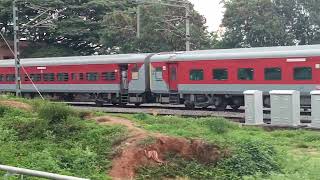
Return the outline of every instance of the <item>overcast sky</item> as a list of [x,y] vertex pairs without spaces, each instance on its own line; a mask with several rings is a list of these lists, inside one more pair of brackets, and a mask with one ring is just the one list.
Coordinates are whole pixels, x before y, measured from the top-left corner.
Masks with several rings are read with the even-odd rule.
[[221,4],[220,3],[221,0],[188,0],[191,2],[195,5],[195,9],[201,14],[205,16],[207,20],[207,26],[209,27],[209,31],[214,31],[218,29],[223,17],[223,5]]

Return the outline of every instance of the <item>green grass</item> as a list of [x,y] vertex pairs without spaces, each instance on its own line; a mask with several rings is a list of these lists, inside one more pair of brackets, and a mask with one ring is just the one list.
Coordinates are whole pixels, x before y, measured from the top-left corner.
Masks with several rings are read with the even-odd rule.
[[[147,130],[154,132],[159,132],[168,135],[189,138],[200,138],[230,150],[233,155],[229,158],[222,161],[215,167],[211,167],[211,175],[219,179],[235,179],[239,178],[252,179],[319,179],[320,175],[320,166],[316,165],[320,163],[320,132],[304,130],[284,130],[266,131],[261,128],[253,127],[248,127],[226,121],[221,118],[184,118],[173,116],[159,116],[143,115],[122,115],[135,121],[138,125]],[[152,169],[144,167],[142,173],[142,177],[149,177],[150,174],[154,175],[160,172],[159,168]],[[208,175],[208,167],[204,167],[196,170]],[[175,172],[191,171],[195,170],[187,166],[186,169],[180,169]],[[186,176],[192,179],[207,179],[191,176]],[[161,167],[174,170],[175,164],[170,167]]]
[[123,127],[117,126],[102,126],[90,121],[81,120],[82,114],[74,111],[66,106],[59,104],[54,104],[38,100],[30,101],[28,100],[16,99],[30,104],[35,107],[34,112],[27,112],[22,110],[0,106],[0,164],[32,169],[67,175],[100,180],[103,179],[109,179],[107,172],[111,165],[111,161],[115,153],[113,147],[126,137],[126,131]]
[[[320,179],[320,132],[301,130],[282,130],[268,131],[255,127],[248,127],[229,122],[222,118],[185,118],[173,116],[154,116],[142,114],[134,115],[120,115],[136,122],[138,126],[152,132],[162,133],[167,135],[192,139],[201,139],[227,149],[230,155],[215,164],[202,164],[195,160],[187,160],[175,154],[168,154],[166,163],[161,166],[141,167],[138,171],[137,179],[161,179],[165,178],[206,179],[270,179],[275,180],[290,179]],[[44,171],[93,179],[109,179],[105,172],[110,168],[112,159],[117,152],[116,146],[126,137],[127,133],[123,127],[117,126],[102,126],[92,122],[83,120],[90,112],[77,112],[64,105],[50,103],[40,100],[28,100],[9,97],[11,99],[27,103],[33,107],[34,111],[28,112],[12,108],[0,106],[0,164],[3,164]],[[138,144],[144,147],[156,142],[154,137],[148,137]],[[106,113],[92,112],[95,117]],[[0,96],[0,99],[8,99],[8,96]]]

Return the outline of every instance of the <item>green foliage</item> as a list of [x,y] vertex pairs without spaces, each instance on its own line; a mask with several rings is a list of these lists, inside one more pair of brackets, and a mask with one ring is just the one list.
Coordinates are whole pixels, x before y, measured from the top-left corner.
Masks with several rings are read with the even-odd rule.
[[[241,126],[231,123],[231,126],[225,125],[222,118],[185,118],[173,116],[155,116],[147,115],[146,120],[139,120],[133,115],[125,115],[126,118],[132,119],[142,127],[150,131],[163,133],[173,136],[181,136],[187,138],[200,138],[224,148],[230,150],[230,156],[222,160],[215,166],[203,166],[195,172],[200,173],[204,173],[203,177],[207,177],[206,174],[209,174],[210,178],[198,178],[188,173],[194,171],[189,168],[184,169],[185,165],[181,165],[180,169],[173,164],[169,163],[162,166],[153,168],[147,167],[140,169],[141,174],[139,179],[152,179],[153,176],[158,177],[163,176],[173,178],[177,176],[193,179],[273,179],[277,180],[288,179],[317,179],[320,174],[320,169],[318,165],[320,157],[320,132],[301,130],[287,130],[265,131],[261,128]],[[215,130],[215,123],[221,124],[223,131]],[[187,165],[192,162],[184,160]],[[180,172],[183,172],[187,175],[181,175]]]
[[276,46],[293,45],[298,44],[302,45],[309,44],[316,44],[320,42],[319,23],[320,22],[317,14],[319,14],[320,10],[318,1],[303,1],[281,0],[276,0],[272,1],[268,0],[225,0],[224,2],[226,10],[224,16],[223,25],[226,29],[223,39],[219,44],[220,47],[230,48],[239,47],[253,47]]
[[139,113],[137,115],[136,113],[133,117],[136,119],[141,120],[146,120],[148,118],[147,114],[143,113]]
[[137,144],[142,147],[147,147],[149,145],[155,144],[156,142],[156,138],[151,136],[148,136],[148,137],[144,139],[140,142]]
[[232,157],[224,160],[219,163],[217,168],[221,169],[227,173],[225,174],[229,174],[233,176],[240,177],[251,175],[255,175],[256,173],[260,173],[266,175],[270,174],[273,172],[280,172],[280,166],[278,161],[278,157],[277,153],[272,145],[267,144],[264,142],[251,141],[249,140],[243,140],[243,142],[239,142],[234,151]]
[[172,155],[168,155],[167,159],[169,160],[168,162],[161,166],[151,167],[143,167],[138,170],[138,179],[173,179],[177,178],[177,179],[181,178],[192,179],[214,179],[216,176],[217,178],[214,166],[207,166],[199,164],[198,162],[193,160],[189,161],[177,156]]
[[1,106],[0,104],[0,117],[4,116],[4,115],[8,108],[4,106]]
[[53,104],[48,102],[37,100],[30,101],[22,100],[37,107],[34,112],[28,112],[13,108],[6,108],[2,116],[0,116],[0,164],[3,164],[61,174],[87,178],[95,180],[108,179],[106,172],[110,167],[114,152],[113,146],[126,138],[126,132],[122,127],[114,126],[102,126],[90,121],[83,121],[76,112],[61,104]]
[[31,45],[22,51],[22,56],[25,58],[34,58],[53,57],[58,57],[75,56],[80,55],[80,53],[73,50],[69,47],[65,47],[60,45],[48,45],[43,44],[39,45]]
[[229,131],[237,128],[237,125],[233,123],[231,123],[231,122],[224,119],[215,119],[217,120],[208,121],[207,123],[210,130],[217,133],[218,134],[223,134],[229,132]]
[[[185,50],[185,9],[176,7],[164,6],[157,4],[150,4],[146,6],[141,6],[141,38],[136,38],[136,19],[137,3],[130,0],[111,0],[109,1],[97,0],[73,1],[67,0],[29,0],[26,2],[21,0],[18,4],[20,11],[19,21],[23,24],[37,17],[37,21],[30,24],[22,28],[20,35],[28,41],[32,42],[37,45],[32,45],[23,52],[22,57],[48,57],[79,55],[106,54],[144,52],[153,52]],[[205,19],[196,11],[191,6],[191,45],[192,49],[205,49],[210,47],[210,36],[205,25]],[[4,32],[7,37],[12,37],[12,0],[1,0],[0,5],[0,16],[1,22],[0,27]],[[29,8],[34,6],[50,9],[48,14],[39,15],[39,11]],[[160,0],[164,3],[173,3],[166,0]],[[41,28],[32,27],[34,25],[41,26]],[[58,18],[50,18],[55,14]],[[38,22],[46,22],[44,25]]]
[[62,104],[54,104],[48,103],[39,108],[39,117],[45,120],[47,120],[49,124],[61,123],[67,120],[68,116],[69,116],[73,113],[70,108]]

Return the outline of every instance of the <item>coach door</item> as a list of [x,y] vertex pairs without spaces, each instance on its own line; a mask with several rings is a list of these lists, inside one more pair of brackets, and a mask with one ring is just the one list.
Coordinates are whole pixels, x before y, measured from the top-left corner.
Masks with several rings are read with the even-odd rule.
[[123,93],[128,91],[128,83],[129,85],[128,78],[128,65],[126,64],[122,65],[119,66],[120,70],[120,76],[121,82],[120,80],[121,85],[120,83],[121,92]]
[[170,63],[168,64],[169,80],[169,90],[172,91],[178,91],[178,65],[175,63]]

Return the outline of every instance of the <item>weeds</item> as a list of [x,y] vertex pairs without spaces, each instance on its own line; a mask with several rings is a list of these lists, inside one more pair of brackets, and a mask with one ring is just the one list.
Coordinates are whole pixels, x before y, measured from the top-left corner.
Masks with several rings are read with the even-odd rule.
[[217,119],[215,120],[207,121],[207,125],[210,130],[218,134],[223,134],[229,132],[231,130],[236,129],[237,125],[236,125],[233,123],[224,119]]
[[[195,170],[182,164],[177,169],[175,164],[169,163],[161,167],[144,167],[140,170],[141,174],[140,179],[151,179],[154,175],[158,180],[162,176],[172,178],[179,177],[189,179],[317,179],[320,175],[320,167],[315,165],[320,160],[320,133],[311,131],[301,130],[279,130],[268,132],[260,128],[252,127],[242,127],[230,122],[226,121],[222,118],[183,118],[172,116],[158,116],[156,117],[148,115],[145,120],[138,120],[136,116],[126,115],[126,117],[135,120],[137,124],[146,129],[157,133],[158,132],[174,136],[181,136],[187,138],[200,138],[212,143],[230,150],[231,157],[222,160],[215,167],[209,166],[201,166],[199,169]],[[204,175],[198,178],[188,173],[194,171]],[[205,174],[209,174],[211,178],[206,178]],[[187,164],[193,162],[182,160]],[[301,160],[301,156],[308,157]],[[181,172],[187,172],[181,176]],[[300,153],[295,152],[299,150]],[[308,153],[305,152],[312,151]]]
[[137,144],[142,147],[147,147],[149,145],[155,144],[157,139],[155,137],[149,136],[148,137],[144,139],[140,142]]
[[35,107],[34,112],[27,112],[14,108],[0,107],[0,112],[3,110],[0,117],[0,164],[5,164],[19,167],[45,171],[56,173],[93,179],[93,180],[108,179],[106,172],[111,165],[113,150],[113,144],[126,137],[126,132],[122,127],[114,126],[101,126],[93,122],[87,121],[83,121],[80,114],[71,110],[71,109],[64,105],[35,100],[29,101],[23,100]]

